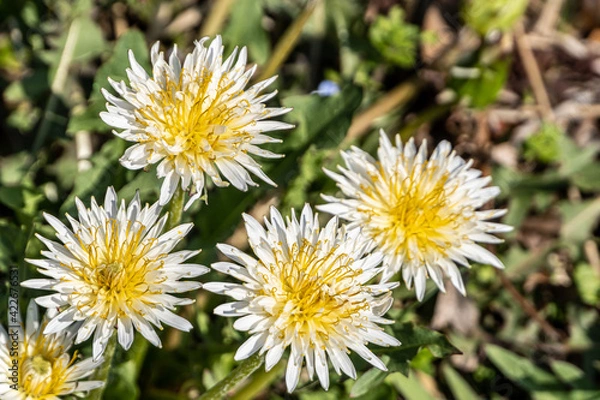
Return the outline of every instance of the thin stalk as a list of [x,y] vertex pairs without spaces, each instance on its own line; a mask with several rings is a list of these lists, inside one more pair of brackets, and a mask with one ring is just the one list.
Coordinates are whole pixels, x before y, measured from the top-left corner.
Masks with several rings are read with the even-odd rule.
[[[166,232],[180,224],[184,207],[185,193],[179,186],[168,207],[168,218],[165,229]],[[141,371],[149,346],[149,342],[140,334],[136,334],[130,353],[131,353],[130,360],[133,360],[135,365],[135,379],[137,380]]]
[[554,118],[554,113],[539,65],[532,50],[522,22],[518,22],[515,27],[515,38],[518,52],[535,97],[537,103],[541,108],[541,114],[544,119],[552,121]]
[[167,231],[175,227],[180,224],[184,207],[185,193],[180,187],[178,187],[168,207],[168,212],[169,214],[167,223],[165,228]]
[[91,380],[100,381],[104,381],[104,386],[95,390],[91,391],[89,395],[88,400],[101,400],[103,395],[104,391],[108,384],[108,378],[114,356],[116,350],[117,342],[117,337],[116,332],[113,333],[108,342],[105,350],[103,355],[104,359],[103,363],[96,371],[93,376]]
[[230,400],[239,400],[252,399],[257,397],[257,395],[267,388],[274,381],[278,379],[283,372],[286,366],[286,362],[282,361],[267,372],[268,371],[261,370],[257,371],[252,377],[251,381],[240,389],[232,396]]
[[257,353],[240,363],[240,365],[227,376],[202,395],[198,400],[216,400],[223,399],[227,394],[231,390],[248,377],[262,365],[264,359],[264,355],[260,355],[258,351]]
[[299,16],[294,21],[280,38],[276,45],[272,55],[258,78],[259,81],[269,78],[275,74],[286,60],[298,41],[305,25],[313,13],[317,5],[320,0],[309,0],[308,4]]
[[201,37],[214,35],[219,32],[220,32],[224,22],[229,14],[232,6],[235,0],[214,0],[210,13],[205,21],[202,26],[200,33]]

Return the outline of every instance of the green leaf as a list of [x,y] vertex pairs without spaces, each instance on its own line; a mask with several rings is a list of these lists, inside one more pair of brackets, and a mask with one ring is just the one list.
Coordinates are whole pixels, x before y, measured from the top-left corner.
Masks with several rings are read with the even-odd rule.
[[136,382],[136,366],[132,359],[118,365],[112,367],[103,397],[106,399],[129,399],[134,400],[139,398],[139,389]]
[[27,220],[37,214],[39,203],[44,200],[44,195],[36,190],[21,186],[8,187],[4,186],[0,186],[0,202],[15,212],[20,218],[24,218]]
[[596,400],[600,398],[600,390],[574,390],[568,393],[568,399],[571,400]]
[[24,205],[23,195],[21,187],[0,187],[0,202],[10,208],[17,211],[21,209]]
[[112,185],[118,187],[118,176],[117,171],[125,172],[117,161],[125,149],[125,142],[120,139],[116,138],[105,143],[101,150],[93,156],[90,160],[92,164],[91,168],[77,175],[73,190],[61,208],[61,213],[67,212],[72,213],[75,206],[75,197],[80,198],[86,205],[92,195],[100,202],[103,201],[108,186]]
[[553,360],[550,364],[552,370],[559,379],[563,382],[576,389],[582,389],[584,390],[593,389],[593,384],[586,377],[584,372],[576,366],[570,363],[563,361],[557,360]]
[[278,150],[288,153],[295,150],[301,150],[310,144],[314,144],[318,148],[338,145],[344,137],[349,127],[354,113],[362,101],[362,91],[357,86],[345,85],[338,94],[327,97],[322,97],[315,94],[290,96],[282,100],[284,106],[294,108],[293,112],[287,114],[287,121],[295,124],[296,128],[289,133],[284,133],[286,136],[283,143],[278,146]]
[[562,202],[559,206],[563,224],[560,232],[561,238],[567,242],[574,243],[580,243],[591,237],[592,231],[598,223],[598,217],[600,217],[600,198],[593,200],[584,201],[580,203],[573,204],[567,201]]
[[309,186],[320,177],[325,176],[322,170],[323,160],[330,150],[317,149],[312,145],[304,154],[299,162],[300,168],[298,176],[291,182],[284,198],[284,204],[294,208],[301,208],[306,202],[310,202],[309,195]]
[[148,171],[143,170],[137,173],[134,179],[130,180],[126,185],[119,190],[119,198],[132,199],[136,192],[139,192],[140,196],[145,199],[152,198],[157,198],[160,191],[162,180],[157,177],[156,168],[149,168]]
[[249,59],[259,64],[264,64],[269,59],[271,51],[270,46],[270,40],[266,30],[262,28],[262,21],[264,14],[262,0],[237,0],[235,6],[232,10],[230,20],[223,33],[223,37],[226,43],[233,47],[243,43],[247,45],[248,49]]
[[526,10],[528,4],[528,0],[514,0],[510,1],[502,0],[471,0],[463,2],[464,6],[462,12],[465,22],[473,29],[484,36],[494,30],[509,31]]
[[565,135],[560,138],[559,155],[559,159],[560,163],[559,174],[564,177],[570,177],[575,174],[580,173],[585,170],[594,163],[596,156],[600,150],[597,144],[590,144],[583,148],[579,147],[572,139]]
[[0,220],[0,271],[4,271],[8,270],[9,266],[21,261],[23,257],[23,253],[24,243],[27,238],[24,232],[16,225],[6,220]]
[[[299,392],[298,396],[300,400],[337,400],[342,398],[340,391],[337,387],[333,387],[328,391],[304,392]],[[273,396],[274,400],[278,397]]]
[[108,82],[108,76],[116,81],[127,80],[126,70],[129,66],[127,53],[131,49],[139,64],[147,70],[150,69],[147,46],[143,34],[135,29],[131,29],[121,36],[116,43],[112,54],[109,58],[98,70],[95,76],[93,87],[88,103],[88,107],[80,114],[72,116],[69,122],[68,131],[72,133],[83,130],[91,130],[99,132],[109,132],[112,128],[105,124],[99,117],[99,113],[105,110],[105,104],[106,102],[100,91],[102,87],[112,91]]
[[460,353],[460,351],[449,342],[445,335],[438,332],[421,327],[415,326],[411,323],[405,323],[397,322],[392,326],[393,336],[402,342],[401,346],[378,349],[374,350],[380,354],[386,354],[391,358],[387,368],[391,372],[398,371],[406,375],[408,373],[411,360],[415,357],[421,348],[426,347],[436,358],[442,358],[452,354]]
[[560,147],[562,137],[563,138],[564,134],[563,130],[555,124],[551,123],[544,123],[539,131],[527,139],[524,144],[525,148],[523,155],[527,159],[532,161],[536,160],[547,163],[559,160],[561,150]]
[[[71,63],[85,63],[103,53],[106,47],[102,31],[93,19],[88,15],[76,17],[73,23],[79,24],[80,33],[77,36],[74,48]],[[68,30],[65,30],[61,36],[54,41],[53,46],[55,49],[42,54],[42,58],[55,68],[57,67],[60,61],[61,55],[67,40]]]
[[583,302],[592,306],[598,306],[600,303],[600,278],[591,266],[586,263],[581,262],[574,268],[574,280],[579,293]]
[[516,236],[516,232],[519,228],[527,216],[531,205],[532,198],[533,196],[529,194],[520,194],[514,196],[510,201],[507,214],[503,219],[503,223],[507,224],[511,226],[515,227],[515,230],[506,234],[507,237]]
[[529,360],[496,345],[488,344],[485,348],[485,352],[492,363],[509,379],[525,389],[533,391],[556,391],[565,388],[553,375],[538,367]]
[[20,184],[25,178],[26,175],[32,162],[33,157],[28,152],[22,152],[20,153],[16,153],[4,158],[0,159],[0,182],[4,185],[10,186]]
[[[105,48],[105,44],[103,34],[101,29],[91,17],[93,2],[92,0],[74,0],[69,6],[65,7],[65,14],[61,22],[63,27],[58,31],[63,33],[58,37],[49,36],[48,40],[51,44],[51,50],[42,50],[38,52],[40,58],[46,62],[49,66],[49,70],[48,77],[50,82],[54,81],[59,64],[63,61],[66,54],[70,56],[68,59],[69,63],[84,63],[101,54]],[[67,40],[69,35],[73,35],[74,41],[70,42],[73,47],[66,49]]]
[[362,396],[366,394],[382,383],[387,375],[387,372],[380,370],[376,368],[371,368],[359,377],[356,381],[352,386],[350,393],[350,397],[354,398]]
[[600,191],[600,163],[594,162],[583,169],[572,174],[571,177],[572,182],[580,189],[585,192],[595,192]]
[[457,400],[476,400],[480,398],[466,381],[462,378],[460,374],[448,364],[443,364],[442,371],[448,385],[453,395],[453,398]]
[[390,9],[388,16],[381,16],[380,14],[370,28],[369,33],[369,38],[374,47],[378,50],[387,61],[405,68],[410,68],[415,64],[418,38],[419,40],[419,28],[405,21],[404,12],[400,6],[395,6]]
[[407,377],[400,373],[392,373],[386,377],[385,382],[391,384],[395,388],[398,393],[403,395],[406,400],[434,400],[434,397],[425,390],[412,373],[409,377]]
[[473,78],[464,79],[460,78],[453,78],[449,86],[455,89],[458,94],[466,103],[475,108],[483,108],[495,102],[498,94],[505,84],[511,64],[511,58],[506,58],[497,61],[489,65],[481,63],[475,67],[479,72],[477,76]]

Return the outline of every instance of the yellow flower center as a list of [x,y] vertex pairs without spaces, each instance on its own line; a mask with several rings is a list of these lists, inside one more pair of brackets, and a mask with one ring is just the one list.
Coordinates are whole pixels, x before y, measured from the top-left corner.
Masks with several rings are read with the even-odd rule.
[[156,238],[144,238],[145,228],[138,222],[129,222],[125,229],[121,228],[118,220],[112,219],[107,221],[103,227],[94,232],[94,240],[87,245],[80,239],[80,245],[88,257],[80,262],[85,266],[81,268],[69,266],[84,284],[84,289],[80,291],[78,287],[72,293],[73,303],[80,311],[84,312],[99,305],[101,310],[100,317],[105,319],[113,311],[117,311],[117,316],[121,316],[128,312],[134,301],[153,293],[149,284],[158,283],[167,278],[158,278],[148,279],[152,272],[158,270],[162,265],[162,260],[167,254],[160,254],[148,259],[147,254],[156,242]]
[[36,374],[42,377],[45,377],[51,374],[52,370],[52,364],[41,355],[37,355],[33,357],[31,364],[32,369],[34,370]]
[[233,119],[248,113],[251,105],[247,100],[240,101],[233,104],[227,104],[232,98],[244,92],[228,93],[235,82],[229,79],[226,73],[222,74],[218,81],[213,79],[213,72],[204,70],[197,74],[191,74],[183,68],[178,82],[170,80],[165,74],[166,84],[166,89],[150,93],[147,105],[139,109],[138,123],[158,129],[160,133],[156,140],[164,141],[170,146],[180,145],[184,151],[188,151],[193,155],[201,155],[212,161],[216,158],[216,153],[232,151],[232,144],[249,140],[252,136],[243,130],[244,125],[236,126],[232,123]]
[[408,177],[401,177],[399,173],[392,175],[387,183],[388,187],[375,186],[375,190],[368,190],[367,195],[376,196],[382,203],[381,209],[369,212],[371,219],[375,218],[382,222],[378,224],[372,224],[372,236],[381,243],[385,243],[392,247],[396,254],[403,254],[407,260],[415,260],[424,261],[427,256],[434,254],[445,255],[453,240],[453,232],[457,232],[462,224],[466,222],[471,214],[462,206],[458,207],[450,203],[449,196],[458,186],[447,187],[448,177],[447,172],[441,173],[438,166],[425,161],[422,165],[413,167]]
[[361,287],[355,283],[355,278],[363,272],[350,267],[353,260],[344,254],[335,254],[333,249],[325,254],[319,254],[320,242],[315,247],[305,239],[301,246],[294,245],[289,259],[281,254],[276,254],[276,265],[270,265],[271,273],[279,279],[279,283],[266,294],[275,297],[277,304],[274,314],[279,317],[284,316],[285,324],[280,328],[292,331],[299,335],[307,335],[326,336],[333,331],[340,320],[351,318],[361,310],[369,307],[367,301],[359,296],[361,292]]
[[[41,333],[45,326],[44,323],[40,328],[40,332],[31,338],[26,338],[19,357],[19,392],[26,394],[28,399],[44,400],[49,399],[53,399],[63,394],[68,376],[67,369],[76,361],[76,355],[69,359],[66,355],[60,342],[55,340],[52,336],[46,336]],[[32,338],[34,342],[30,341]]]
[[125,271],[121,262],[112,262],[107,264],[102,264],[98,266],[97,273],[97,278],[98,286],[105,290],[109,291],[114,289],[123,282],[122,276]]

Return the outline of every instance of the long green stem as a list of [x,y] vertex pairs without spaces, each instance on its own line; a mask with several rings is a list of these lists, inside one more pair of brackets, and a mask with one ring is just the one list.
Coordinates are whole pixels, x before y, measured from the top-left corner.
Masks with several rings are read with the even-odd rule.
[[[165,229],[166,232],[178,225],[181,221],[184,205],[185,197],[185,193],[179,186],[167,208],[169,214],[167,223]],[[137,379],[140,373],[148,350],[149,342],[140,334],[136,334],[130,353],[131,353],[130,359],[135,363],[135,379]]]
[[104,360],[103,364],[97,369],[93,376],[91,380],[100,381],[104,381],[104,386],[98,389],[93,390],[89,395],[88,400],[98,400],[102,399],[104,391],[108,384],[108,377],[111,367],[117,344],[117,337],[116,333],[113,333],[108,342],[105,350],[103,354]]
[[168,211],[169,215],[165,230],[169,230],[180,224],[184,207],[185,193],[180,187],[178,187],[168,207]]
[[215,385],[200,397],[199,400],[216,400],[224,398],[228,391],[232,389],[248,377],[263,364],[264,356],[257,353],[240,363],[240,365],[227,376]]
[[239,400],[252,399],[257,397],[257,395],[270,386],[272,382],[278,379],[285,369],[286,365],[285,361],[283,360],[267,372],[263,369],[259,370],[254,373],[250,382],[241,388],[232,396],[230,400]]

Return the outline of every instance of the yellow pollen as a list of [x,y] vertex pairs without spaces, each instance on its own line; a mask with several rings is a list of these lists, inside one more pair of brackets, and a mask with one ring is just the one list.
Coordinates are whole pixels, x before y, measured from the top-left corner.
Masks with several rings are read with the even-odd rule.
[[241,95],[244,91],[230,92],[236,82],[229,78],[227,73],[223,73],[216,82],[212,71],[203,69],[199,74],[182,69],[178,82],[171,80],[165,75],[166,89],[146,94],[150,100],[148,104],[138,110],[139,114],[137,122],[148,127],[156,128],[161,134],[149,141],[164,141],[170,146],[181,147],[181,153],[188,153],[188,160],[195,163],[195,157],[200,156],[210,161],[214,161],[219,153],[230,152],[251,139],[251,135],[243,129],[248,123],[240,125],[235,123],[236,119],[250,112],[251,104],[246,100],[240,100],[232,104],[231,100]]
[[377,215],[387,222],[378,225],[374,224],[371,235],[381,242],[392,246],[396,254],[401,254],[408,260],[415,260],[423,261],[427,255],[440,255],[445,256],[447,249],[451,247],[453,236],[447,232],[456,232],[469,218],[469,214],[463,207],[450,204],[449,197],[459,186],[448,187],[448,176],[446,172],[440,174],[439,167],[427,161],[409,170],[409,176],[403,176],[399,173],[392,175],[384,190],[378,185],[366,191],[368,195],[377,197],[381,202],[381,209],[369,212],[372,218]]
[[276,299],[277,305],[274,314],[287,316],[287,328],[299,335],[314,335],[324,337],[333,332],[340,320],[352,318],[361,310],[369,307],[367,301],[361,297],[355,278],[363,272],[350,267],[353,262],[346,254],[335,254],[335,248],[323,255],[318,254],[321,243],[314,246],[306,240],[300,246],[294,245],[290,259],[286,260],[280,252],[276,252],[276,265],[270,265],[271,273],[279,279],[279,284],[272,288],[268,294]]
[[111,290],[121,283],[122,277],[124,271],[123,266],[120,262],[110,262],[112,263],[104,264],[100,265],[97,270],[97,274],[98,286],[105,290],[109,291]]
[[52,364],[48,361],[42,356],[41,355],[37,355],[33,357],[31,364],[33,370],[39,375],[44,377],[48,375],[52,372]]
[[[116,219],[108,219],[104,225],[92,232],[93,240],[88,245],[80,239],[78,243],[88,258],[81,260],[83,267],[69,266],[83,285],[85,289],[73,292],[72,304],[76,305],[79,310],[83,312],[90,309],[100,309],[100,318],[107,318],[115,313],[118,317],[132,312],[131,306],[135,300],[144,301],[144,297],[153,293],[150,288],[151,284],[158,284],[162,278],[151,273],[161,268],[166,254],[159,254],[150,259],[146,256],[156,242],[156,238],[145,238],[146,228],[137,221],[128,221],[124,229]],[[149,274],[154,277],[150,280]]]
[[65,385],[69,376],[67,370],[75,361],[75,355],[67,362],[70,359],[64,357],[64,350],[62,341],[55,339],[54,335],[45,335],[41,334],[47,323],[43,322],[37,335],[25,338],[23,348],[19,355],[18,363],[19,365],[19,391],[32,399],[40,400],[53,399],[61,395],[66,388]]

